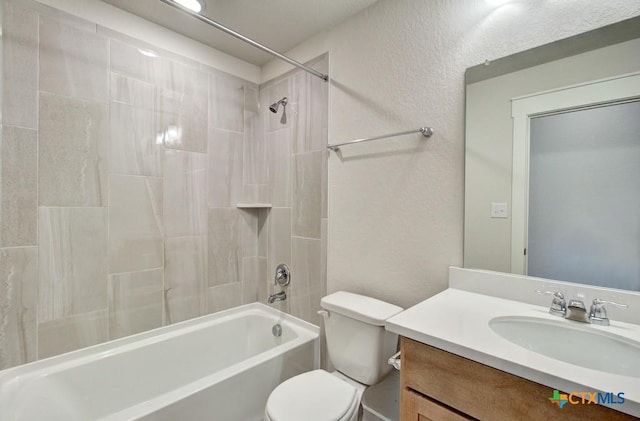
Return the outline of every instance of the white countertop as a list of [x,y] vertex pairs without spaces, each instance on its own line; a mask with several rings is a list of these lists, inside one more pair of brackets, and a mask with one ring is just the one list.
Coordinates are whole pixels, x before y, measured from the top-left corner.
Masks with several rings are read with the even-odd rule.
[[489,321],[495,317],[506,316],[532,317],[575,324],[588,328],[622,336],[640,342],[640,325],[611,321],[611,326],[589,325],[562,319],[547,312],[549,308],[451,288],[426,300],[387,320],[386,330],[489,366],[568,393],[576,391],[624,392],[625,404],[606,405],[616,410],[640,417],[640,378],[611,374],[586,368],[544,356],[517,345],[501,337],[490,328]]

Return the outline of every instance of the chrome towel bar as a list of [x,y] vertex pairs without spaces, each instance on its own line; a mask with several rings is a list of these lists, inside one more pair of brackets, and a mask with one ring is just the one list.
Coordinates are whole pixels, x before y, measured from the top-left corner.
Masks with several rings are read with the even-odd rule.
[[387,138],[400,136],[415,133],[421,133],[424,137],[428,138],[432,136],[434,132],[433,128],[427,127],[422,127],[418,129],[389,134],[366,138],[358,139],[347,142],[336,144],[331,144],[327,146],[327,148],[336,151],[342,146],[354,144],[364,142]]

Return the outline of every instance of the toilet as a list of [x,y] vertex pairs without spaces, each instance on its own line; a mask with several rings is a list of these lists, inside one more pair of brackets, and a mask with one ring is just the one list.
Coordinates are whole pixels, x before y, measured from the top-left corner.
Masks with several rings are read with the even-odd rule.
[[323,316],[328,355],[336,370],[332,373],[319,369],[304,373],[288,379],[273,390],[268,399],[265,411],[265,421],[357,421],[360,413],[360,401],[366,388],[381,381],[392,368],[386,361],[397,351],[397,335],[386,331],[384,326],[387,319],[402,311],[400,307],[369,297],[342,291],[328,295],[321,300],[322,311],[318,312]]

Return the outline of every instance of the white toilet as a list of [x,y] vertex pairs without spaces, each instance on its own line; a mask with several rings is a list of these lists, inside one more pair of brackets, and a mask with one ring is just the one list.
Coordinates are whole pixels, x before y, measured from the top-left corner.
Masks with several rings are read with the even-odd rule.
[[337,371],[333,373],[322,370],[316,370],[304,373],[289,379],[281,384],[270,394],[265,410],[265,421],[358,421],[361,397],[367,386],[379,383],[392,368],[387,363],[388,358],[396,352],[397,344],[397,335],[386,331],[384,327],[385,320],[402,311],[400,307],[373,298],[346,292],[336,292],[321,299],[321,306],[324,310],[319,313],[324,317],[325,333],[329,357]]

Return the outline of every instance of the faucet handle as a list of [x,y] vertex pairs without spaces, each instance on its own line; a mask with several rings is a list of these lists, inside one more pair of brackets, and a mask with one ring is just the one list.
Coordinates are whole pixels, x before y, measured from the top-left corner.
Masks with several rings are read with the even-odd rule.
[[600,325],[609,326],[610,324],[604,304],[615,306],[622,309],[627,309],[628,305],[600,299],[594,299],[590,308],[589,319],[592,324],[596,324]]
[[275,285],[278,285],[282,287],[288,286],[291,280],[291,275],[289,267],[286,264],[282,263],[277,266],[276,271],[275,279],[274,281]]
[[565,317],[567,311],[567,307],[565,299],[564,294],[558,291],[544,290],[536,290],[535,293],[542,295],[553,295],[553,300],[549,310],[550,314],[562,317]]

